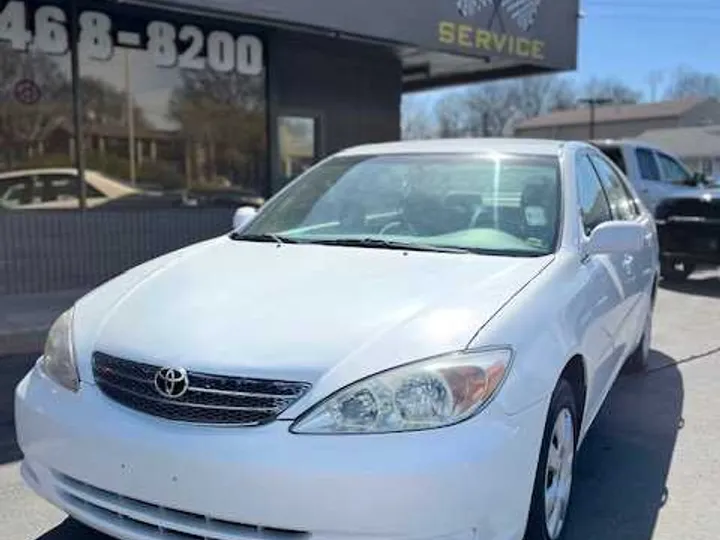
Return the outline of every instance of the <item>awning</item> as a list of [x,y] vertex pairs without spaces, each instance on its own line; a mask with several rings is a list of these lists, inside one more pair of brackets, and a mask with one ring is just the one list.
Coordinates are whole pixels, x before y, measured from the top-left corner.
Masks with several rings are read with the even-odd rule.
[[252,22],[348,39],[361,40],[395,47],[403,62],[403,85],[406,90],[418,90],[518,75],[572,70],[576,68],[579,7],[578,0],[115,0],[120,3],[141,4],[200,13],[211,12]]

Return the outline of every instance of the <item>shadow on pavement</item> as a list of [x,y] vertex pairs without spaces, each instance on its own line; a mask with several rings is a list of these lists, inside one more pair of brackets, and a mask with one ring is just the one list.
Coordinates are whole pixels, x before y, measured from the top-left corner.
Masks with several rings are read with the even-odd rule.
[[36,538],[36,540],[112,540],[108,536],[93,530],[70,518],[68,518],[55,528]]
[[573,498],[566,540],[650,540],[660,511],[668,496],[666,484],[678,432],[682,427],[682,415],[684,396],[682,377],[673,359],[654,350],[650,371],[639,375],[625,376],[619,379],[589,433],[579,454]]
[[664,289],[675,292],[692,295],[713,298],[720,298],[720,278],[713,274],[696,277],[692,277],[686,281],[673,283],[661,279],[660,286]]
[[0,465],[20,460],[22,455],[15,441],[14,414],[14,391],[16,386],[31,368],[39,355],[15,355],[0,357]]

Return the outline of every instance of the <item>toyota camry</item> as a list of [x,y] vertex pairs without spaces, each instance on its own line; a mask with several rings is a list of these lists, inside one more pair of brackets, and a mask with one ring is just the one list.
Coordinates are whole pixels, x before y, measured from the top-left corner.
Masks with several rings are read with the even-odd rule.
[[51,327],[43,355],[16,389],[16,427],[23,454],[22,477],[37,493],[86,525],[123,540],[226,540],[239,539],[558,540],[568,520],[577,451],[622,368],[642,370],[649,353],[659,257],[655,224],[622,173],[596,149],[580,142],[468,139],[367,145],[339,152],[307,170],[258,210],[240,209],[232,232],[140,264],[83,297]]

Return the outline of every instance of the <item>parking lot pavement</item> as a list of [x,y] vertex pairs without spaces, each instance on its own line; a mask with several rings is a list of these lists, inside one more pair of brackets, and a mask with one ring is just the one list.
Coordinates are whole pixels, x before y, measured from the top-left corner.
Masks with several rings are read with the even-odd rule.
[[[648,374],[624,376],[619,380],[584,444],[579,457],[576,485],[567,540],[715,540],[720,537],[720,516],[716,510],[720,494],[720,331],[720,280],[716,274],[700,274],[683,286],[661,290],[658,300],[652,363]],[[12,388],[34,361],[32,356],[0,358],[0,536],[4,540],[108,540],[103,536],[65,519],[63,514],[35,497],[22,484],[18,475],[18,452],[12,437],[11,398]]]

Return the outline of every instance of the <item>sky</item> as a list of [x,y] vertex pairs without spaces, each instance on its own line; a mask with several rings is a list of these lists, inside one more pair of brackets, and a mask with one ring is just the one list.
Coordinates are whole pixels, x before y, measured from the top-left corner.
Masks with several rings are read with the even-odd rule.
[[[652,73],[671,74],[680,66],[720,75],[720,43],[717,37],[720,26],[720,0],[581,0],[581,11],[584,15],[579,25],[578,63],[576,71],[567,75],[581,83],[595,77],[611,77],[620,79],[636,89],[645,93],[646,99],[651,99],[651,86],[647,80]],[[433,101],[446,92],[428,92],[426,96]]]

